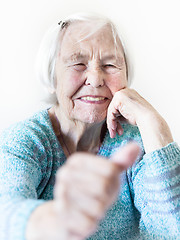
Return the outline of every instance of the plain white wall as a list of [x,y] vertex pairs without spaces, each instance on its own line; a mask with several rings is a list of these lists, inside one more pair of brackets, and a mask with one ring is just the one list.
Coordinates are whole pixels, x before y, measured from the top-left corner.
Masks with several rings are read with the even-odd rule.
[[134,81],[132,86],[156,108],[167,121],[172,131],[175,141],[180,142],[180,114],[179,110],[180,96],[179,92],[180,72],[180,16],[179,12],[180,6],[180,0],[113,0],[109,1],[101,0],[67,0],[63,1],[59,0],[31,0],[27,1],[23,0],[10,1],[5,1],[0,3],[0,104],[0,132],[11,124],[24,119],[30,116],[39,109],[46,108],[46,104],[42,102],[43,94],[40,86],[35,77],[34,64],[37,52],[42,38],[47,29],[54,23],[58,22],[64,17],[78,11],[85,11],[96,12],[110,17],[111,19],[120,24],[122,30],[122,34],[128,46],[134,65]]

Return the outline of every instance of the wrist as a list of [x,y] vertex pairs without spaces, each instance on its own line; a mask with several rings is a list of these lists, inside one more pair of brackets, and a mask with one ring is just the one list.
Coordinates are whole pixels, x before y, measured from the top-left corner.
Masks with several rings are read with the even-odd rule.
[[35,210],[31,215],[29,220],[27,224],[26,233],[26,239],[29,240],[38,240],[42,239],[46,240],[53,239],[57,239],[62,237],[62,239],[66,239],[67,238],[63,238],[65,234],[65,230],[60,222],[61,222],[59,218],[56,210],[54,206],[54,200],[45,203],[35,209]]
[[173,138],[171,132],[167,123],[163,118],[158,112],[154,111],[155,112],[147,112],[147,114],[143,114],[142,117],[137,120],[137,125],[140,131],[145,150],[146,153],[151,152],[166,146],[167,145],[172,142],[173,142]]

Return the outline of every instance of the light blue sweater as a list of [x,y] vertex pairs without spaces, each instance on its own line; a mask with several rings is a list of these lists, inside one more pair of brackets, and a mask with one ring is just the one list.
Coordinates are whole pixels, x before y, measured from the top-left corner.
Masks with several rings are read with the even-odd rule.
[[[43,110],[24,122],[21,122],[13,126],[4,132],[0,140],[0,240],[25,240],[25,230],[27,222],[33,210],[41,204],[53,198],[53,189],[55,181],[55,176],[57,169],[65,163],[66,158],[53,130],[47,110]],[[114,205],[110,208],[105,217],[100,223],[97,232],[88,240],[147,239],[180,239],[180,149],[174,142],[161,149],[148,154],[143,153],[132,167],[122,174],[121,179],[122,181],[120,194]],[[127,124],[123,124],[124,134],[112,140],[107,132],[98,154],[103,156],[108,157],[114,153],[116,149],[125,144],[131,140],[137,141],[143,150],[142,142],[138,128]]]

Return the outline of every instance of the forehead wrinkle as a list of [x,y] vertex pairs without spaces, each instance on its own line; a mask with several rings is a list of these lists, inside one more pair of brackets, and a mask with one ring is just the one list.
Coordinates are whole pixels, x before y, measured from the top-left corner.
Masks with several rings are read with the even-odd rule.
[[63,58],[63,61],[66,62],[73,61],[71,62],[86,60],[88,59],[88,55],[87,54],[83,54],[80,52],[76,53],[74,53],[70,55]]

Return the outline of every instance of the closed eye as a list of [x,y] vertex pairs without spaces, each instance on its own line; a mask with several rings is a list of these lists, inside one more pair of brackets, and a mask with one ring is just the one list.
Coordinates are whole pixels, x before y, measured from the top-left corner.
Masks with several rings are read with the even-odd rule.
[[85,66],[85,64],[83,63],[78,63],[74,65],[82,66]]
[[121,68],[116,65],[109,63],[110,64],[106,64],[102,65],[102,69],[107,73],[110,74],[114,74],[122,70],[121,69]]
[[74,64],[73,67],[76,71],[84,71],[86,69],[86,65],[83,63],[76,63],[78,64]]
[[117,67],[115,65],[111,64],[107,64],[103,65],[103,67]]

